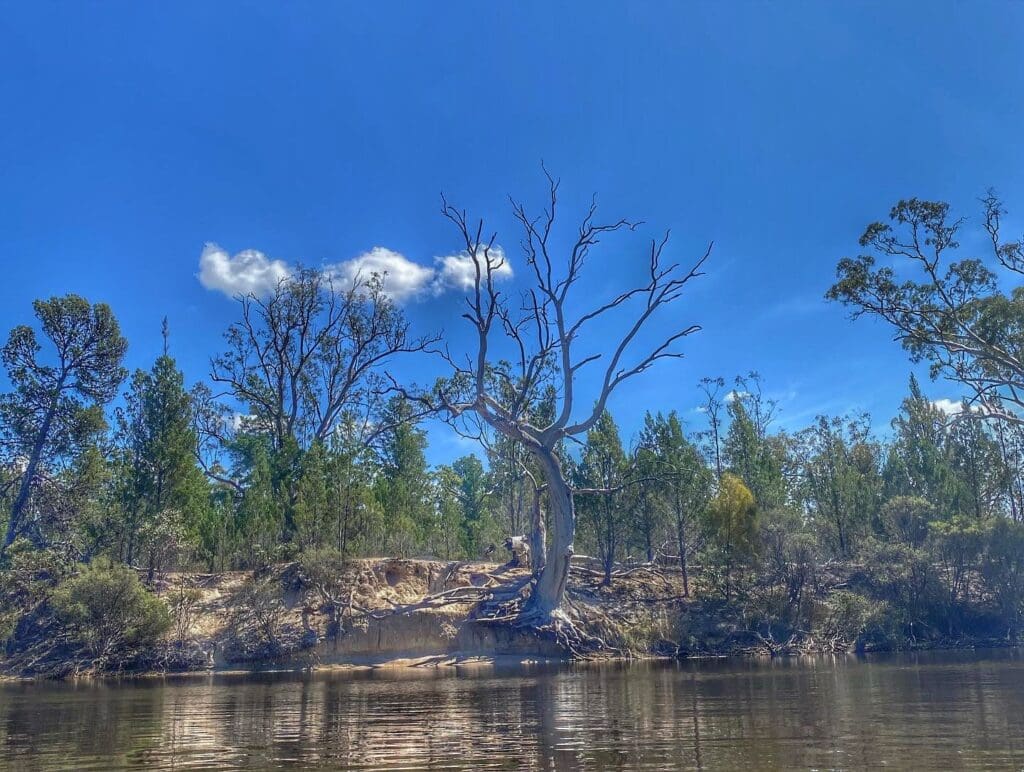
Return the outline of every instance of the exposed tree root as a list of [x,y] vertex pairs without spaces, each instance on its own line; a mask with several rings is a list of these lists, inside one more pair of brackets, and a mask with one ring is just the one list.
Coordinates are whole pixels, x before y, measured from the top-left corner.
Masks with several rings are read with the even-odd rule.
[[[588,632],[582,624],[585,615],[566,597],[566,607],[549,612],[539,609],[531,609],[528,604],[529,592],[522,592],[532,587],[533,581],[525,581],[508,587],[507,591],[481,602],[473,616],[477,623],[504,627],[515,632],[553,641],[573,658],[583,660],[602,656],[621,655],[622,651],[610,645],[601,637]],[[604,614],[594,614],[607,620],[610,627],[615,627]]]

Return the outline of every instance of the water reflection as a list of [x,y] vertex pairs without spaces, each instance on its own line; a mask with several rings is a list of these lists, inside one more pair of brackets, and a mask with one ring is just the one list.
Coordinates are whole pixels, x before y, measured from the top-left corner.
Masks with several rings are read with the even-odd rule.
[[1024,661],[1014,651],[855,660],[842,658],[796,662],[609,665],[563,669],[535,668],[510,672],[395,671],[360,674],[211,677],[78,685],[38,684],[10,686],[0,690],[0,764],[13,769],[250,769],[290,767],[420,769],[684,769],[747,768],[761,770],[804,768],[1003,768],[1024,766]]

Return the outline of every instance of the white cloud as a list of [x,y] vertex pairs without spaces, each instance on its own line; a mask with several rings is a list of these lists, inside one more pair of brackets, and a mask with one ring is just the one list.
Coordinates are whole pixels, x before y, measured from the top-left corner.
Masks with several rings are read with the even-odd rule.
[[[401,303],[428,294],[439,295],[450,290],[466,291],[472,288],[475,280],[475,269],[471,256],[464,252],[435,258],[435,266],[424,266],[391,249],[377,246],[352,259],[327,265],[323,269],[336,277],[348,282],[377,275],[382,278],[384,291],[394,302]],[[230,297],[250,293],[262,295],[272,291],[279,281],[291,275],[293,268],[282,260],[272,260],[258,250],[244,250],[233,257],[218,245],[211,243],[205,245],[200,258],[199,280],[205,288],[222,292]],[[491,260],[495,263],[494,274],[497,281],[512,278],[513,272],[500,246],[491,248]]]
[[200,257],[198,278],[205,288],[222,292],[230,297],[242,294],[250,294],[263,295],[273,290],[280,281],[290,275],[291,270],[287,264],[280,260],[272,260],[261,252],[252,249],[239,252],[233,257],[226,251],[214,243],[206,243]]
[[250,414],[246,414],[235,411],[231,413],[229,420],[230,425],[232,430],[236,432],[242,431],[252,425],[256,417]]
[[731,403],[740,400],[740,401],[750,396],[750,392],[744,391],[730,390],[725,396],[724,399],[726,403]]
[[[473,259],[467,251],[457,254],[449,255],[435,258],[436,270],[435,292],[439,294],[448,289],[470,290],[474,287],[476,276],[476,270]],[[510,279],[513,275],[512,268],[505,256],[503,249],[496,245],[490,249],[490,259],[493,267],[493,275],[496,280]],[[478,251],[479,259],[483,262],[483,255]]]
[[382,277],[384,292],[395,301],[400,302],[418,296],[432,286],[435,275],[434,269],[423,266],[410,260],[400,253],[383,247],[378,246],[350,260],[327,266],[327,270],[349,282],[359,277],[365,280],[376,274]]
[[[956,401],[945,398],[942,398],[931,402],[932,406],[939,410],[948,416],[960,415],[963,411],[963,405],[961,401]],[[972,408],[973,411],[978,408]]]

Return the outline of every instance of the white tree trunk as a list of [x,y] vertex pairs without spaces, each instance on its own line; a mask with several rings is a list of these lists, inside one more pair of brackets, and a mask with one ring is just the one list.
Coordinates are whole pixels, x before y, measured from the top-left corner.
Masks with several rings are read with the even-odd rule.
[[541,503],[543,493],[541,489],[535,488],[533,494],[530,527],[530,552],[532,573],[536,577],[540,575],[546,564],[546,552],[547,548],[546,525]]
[[574,550],[575,516],[572,492],[564,477],[559,461],[553,450],[545,448],[534,452],[543,473],[547,487],[551,525],[550,540],[546,556],[546,562],[531,596],[528,606],[528,611],[547,617],[561,606],[568,580],[570,563]]

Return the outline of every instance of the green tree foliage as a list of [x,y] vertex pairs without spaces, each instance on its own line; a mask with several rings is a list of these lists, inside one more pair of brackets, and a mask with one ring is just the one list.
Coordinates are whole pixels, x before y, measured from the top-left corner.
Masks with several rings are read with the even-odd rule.
[[722,558],[723,568],[723,587],[726,599],[729,599],[733,586],[733,573],[736,568],[753,558],[758,548],[758,510],[753,494],[741,478],[730,472],[725,472],[719,482],[718,489],[708,505],[708,523],[711,536]]
[[3,549],[7,548],[20,533],[27,532],[36,540],[43,539],[38,523],[32,520],[41,513],[30,506],[32,498],[45,481],[52,481],[60,464],[73,459],[105,429],[102,409],[115,395],[126,374],[121,364],[128,346],[109,307],[104,304],[91,304],[81,296],[71,295],[35,301],[33,307],[42,333],[49,343],[50,354],[45,358],[34,328],[20,325],[12,330],[2,352],[2,358],[12,390],[0,399],[0,424],[9,456],[23,466],[10,507],[8,524]]
[[487,451],[487,457],[493,490],[495,513],[501,524],[500,531],[507,535],[522,535],[528,532],[530,524],[530,508],[532,493],[532,486],[524,469],[531,468],[532,462],[528,453],[518,440],[498,434],[490,444]]
[[[1024,243],[1003,240],[999,232],[1005,210],[992,192],[983,199],[983,225],[992,251],[986,261],[973,257],[953,261],[949,256],[961,248],[957,238],[966,219],[951,217],[947,203],[915,199],[901,200],[890,210],[889,221],[869,224],[860,239],[860,246],[872,252],[838,262],[836,282],[826,296],[850,307],[855,318],[867,314],[889,323],[914,361],[929,362],[933,377],[944,376],[967,387],[986,413],[1020,425],[1024,388],[1024,291],[1020,286],[1003,293],[996,270],[1024,275]],[[897,270],[914,274],[912,279],[897,278]]]
[[927,538],[929,525],[935,518],[935,507],[926,499],[919,497],[897,495],[887,500],[881,507],[879,521],[879,530],[882,537],[917,547],[922,546]]
[[999,513],[1007,501],[1012,477],[997,436],[990,426],[976,417],[972,419],[970,405],[962,404],[959,415],[948,423],[948,441],[950,448],[950,464],[957,482],[953,507],[954,511],[979,519]]
[[73,570],[73,565],[62,552],[51,548],[38,549],[29,539],[19,538],[5,552],[0,563],[0,638],[11,641],[18,636],[20,624],[26,620],[31,620],[34,613],[49,600],[56,585]]
[[281,450],[290,437],[304,450],[315,440],[325,443],[351,412],[364,413],[367,402],[378,399],[382,376],[379,368],[397,354],[420,350],[434,339],[412,336],[403,315],[383,290],[383,277],[374,275],[346,282],[326,271],[300,268],[281,281],[267,297],[239,296],[241,319],[230,326],[225,335],[228,350],[213,360],[213,382],[225,384],[248,410],[249,430],[270,436],[273,450]]
[[929,522],[930,536],[930,553],[937,561],[939,568],[939,574],[947,590],[947,596],[951,615],[955,607],[970,600],[972,570],[978,565],[978,559],[982,552],[990,524],[977,518],[963,515],[956,515],[948,520]]
[[426,435],[415,423],[411,407],[407,401],[396,397],[390,401],[384,413],[384,422],[388,428],[380,435],[380,469],[374,487],[377,503],[381,510],[383,518],[379,544],[386,555],[392,551],[402,555],[410,555],[427,543],[435,534],[435,524],[433,516],[431,478],[425,457]]
[[995,521],[988,536],[987,547],[981,565],[981,575],[995,602],[1009,638],[1015,639],[1020,631],[1021,618],[1024,613],[1024,524],[1000,519]]
[[870,437],[870,428],[866,415],[847,420],[819,417],[813,427],[801,433],[799,439],[803,493],[810,515],[833,553],[840,558],[847,558],[856,552],[857,544],[868,534],[874,514],[878,511],[882,489],[880,447]]
[[663,511],[674,528],[675,541],[683,583],[684,595],[690,595],[688,562],[699,545],[698,535],[702,532],[713,479],[712,470],[705,464],[697,447],[687,439],[677,413],[673,411],[666,416],[647,413],[641,437],[636,475],[651,480],[649,488],[655,505]]
[[632,478],[631,483],[625,493],[624,506],[632,513],[630,535],[635,545],[644,555],[647,562],[654,562],[664,543],[668,516],[667,509],[659,497],[662,470],[654,449],[644,444],[649,438],[642,433],[640,441],[630,456],[628,474]]
[[383,511],[374,491],[374,481],[379,465],[370,447],[362,443],[357,434],[351,431],[342,431],[335,434],[328,450],[326,465],[328,504],[327,509],[333,533],[327,543],[343,556],[374,550],[376,538],[382,527]]
[[460,506],[459,526],[461,553],[470,558],[477,558],[495,535],[490,508],[491,491],[487,474],[479,458],[473,454],[458,459],[453,463],[452,468],[458,482],[456,496]]
[[[299,333],[295,318],[339,334],[355,321],[329,318],[342,295],[313,285],[280,289],[273,299],[248,299],[249,321],[235,329],[231,351],[217,364],[240,413],[218,404],[208,386],[186,391],[184,376],[166,350],[149,370],[135,372],[109,431],[103,407],[119,386],[124,345],[108,309],[71,297],[36,304],[47,352],[29,328],[17,328],[3,351],[12,390],[0,400],[0,425],[6,456],[0,468],[0,500],[12,514],[26,485],[30,494],[21,515],[8,521],[20,538],[0,558],[0,622],[12,640],[59,609],[67,631],[98,657],[133,651],[154,638],[143,623],[126,622],[124,639],[92,620],[101,594],[132,583],[116,564],[146,568],[151,578],[169,569],[258,569],[281,559],[321,565],[323,601],[338,615],[342,596],[326,578],[349,557],[394,554],[477,560],[507,535],[530,534],[534,555],[544,556],[545,526],[561,518],[560,543],[576,528],[581,550],[597,557],[609,583],[618,563],[634,555],[680,575],[683,595],[720,587],[726,604],[713,604],[768,640],[806,635],[846,644],[897,645],[1019,633],[1024,591],[1024,431],[1019,423],[991,414],[991,403],[933,404],[913,378],[889,438],[877,440],[867,417],[819,418],[808,429],[790,434],[771,428],[776,409],[755,372],[736,379],[730,392],[724,379],[704,379],[702,413],[709,429],[691,442],[676,411],[647,414],[630,453],[625,451],[617,424],[605,409],[597,412],[579,451],[564,444],[570,424],[530,451],[516,432],[486,438],[486,459],[471,455],[432,469],[427,463],[427,438],[410,401],[398,397],[381,405],[376,364],[367,365],[319,433],[329,394],[302,393],[303,381],[340,356],[363,332],[343,341],[306,340],[328,359],[306,366],[295,349],[273,353],[271,373],[286,373],[283,402],[272,378],[253,371],[259,355]],[[557,422],[554,383],[538,375],[525,390],[514,386],[515,368],[501,360],[483,374],[488,388],[514,406],[526,432]],[[571,481],[574,505],[552,496],[551,481]],[[398,337],[377,338],[380,354],[397,353]],[[94,563],[80,589],[66,577]],[[244,393],[232,384],[242,373],[251,378]],[[281,610],[277,596],[265,609],[272,618]],[[364,297],[363,322],[377,318]],[[564,569],[570,552],[556,549]]]
[[733,391],[733,398],[727,403],[727,410],[730,420],[729,428],[723,443],[723,455],[729,471],[740,478],[752,493],[758,506],[766,511],[785,504],[787,494],[783,468],[786,456],[785,439],[767,435],[767,423],[757,421],[747,407],[747,399]]
[[488,546],[497,543],[500,533],[492,508],[497,501],[492,487],[493,479],[487,472],[479,458],[473,454],[458,459],[450,466],[441,466],[435,475],[436,491],[436,528],[431,551],[446,558],[480,559]]
[[200,524],[205,518],[210,494],[206,479],[196,463],[197,438],[194,430],[191,397],[184,387],[184,378],[173,359],[165,352],[148,372],[136,371],[123,408],[118,411],[118,440],[120,446],[115,458],[119,511],[112,524],[119,558],[131,566],[143,560],[151,573],[162,566],[177,548],[190,547],[197,542]]
[[283,507],[273,484],[273,470],[271,460],[271,452],[261,438],[247,437],[241,447],[248,472],[245,482],[245,492],[235,511],[233,527],[231,534],[236,553],[240,555],[244,567],[256,567],[264,565],[277,556],[284,528]]
[[997,513],[1006,501],[1012,475],[1004,460],[1004,453],[990,427],[968,411],[952,418],[925,398],[916,379],[911,378],[909,396],[904,400],[900,413],[893,422],[894,436],[884,473],[888,496],[916,496],[931,502],[941,516],[948,518],[964,513],[979,519]]
[[463,521],[464,513],[463,502],[460,496],[462,480],[451,466],[443,465],[435,472],[436,490],[435,507],[438,527],[433,549],[438,556],[450,561],[463,555],[463,545],[465,534],[463,530]]
[[618,428],[610,413],[603,411],[594,427],[587,432],[585,445],[574,476],[578,500],[578,515],[585,535],[595,547],[603,568],[605,584],[610,584],[615,562],[619,557],[628,533],[630,518],[627,506],[627,494],[624,489],[629,471],[629,464],[621,442]]
[[893,422],[894,441],[890,447],[884,472],[887,495],[917,496],[929,501],[943,514],[950,515],[957,511],[957,482],[946,424],[946,416],[924,396],[916,379],[911,376],[909,396],[903,401],[900,413]]
[[104,559],[97,559],[78,574],[62,583],[52,595],[51,602],[60,621],[72,637],[82,643],[95,658],[102,658],[151,644],[171,627],[171,617],[166,604],[147,590],[131,569]]
[[298,481],[294,506],[294,523],[299,543],[302,547],[307,548],[326,544],[331,518],[328,471],[328,455],[321,441],[315,441],[303,457]]

